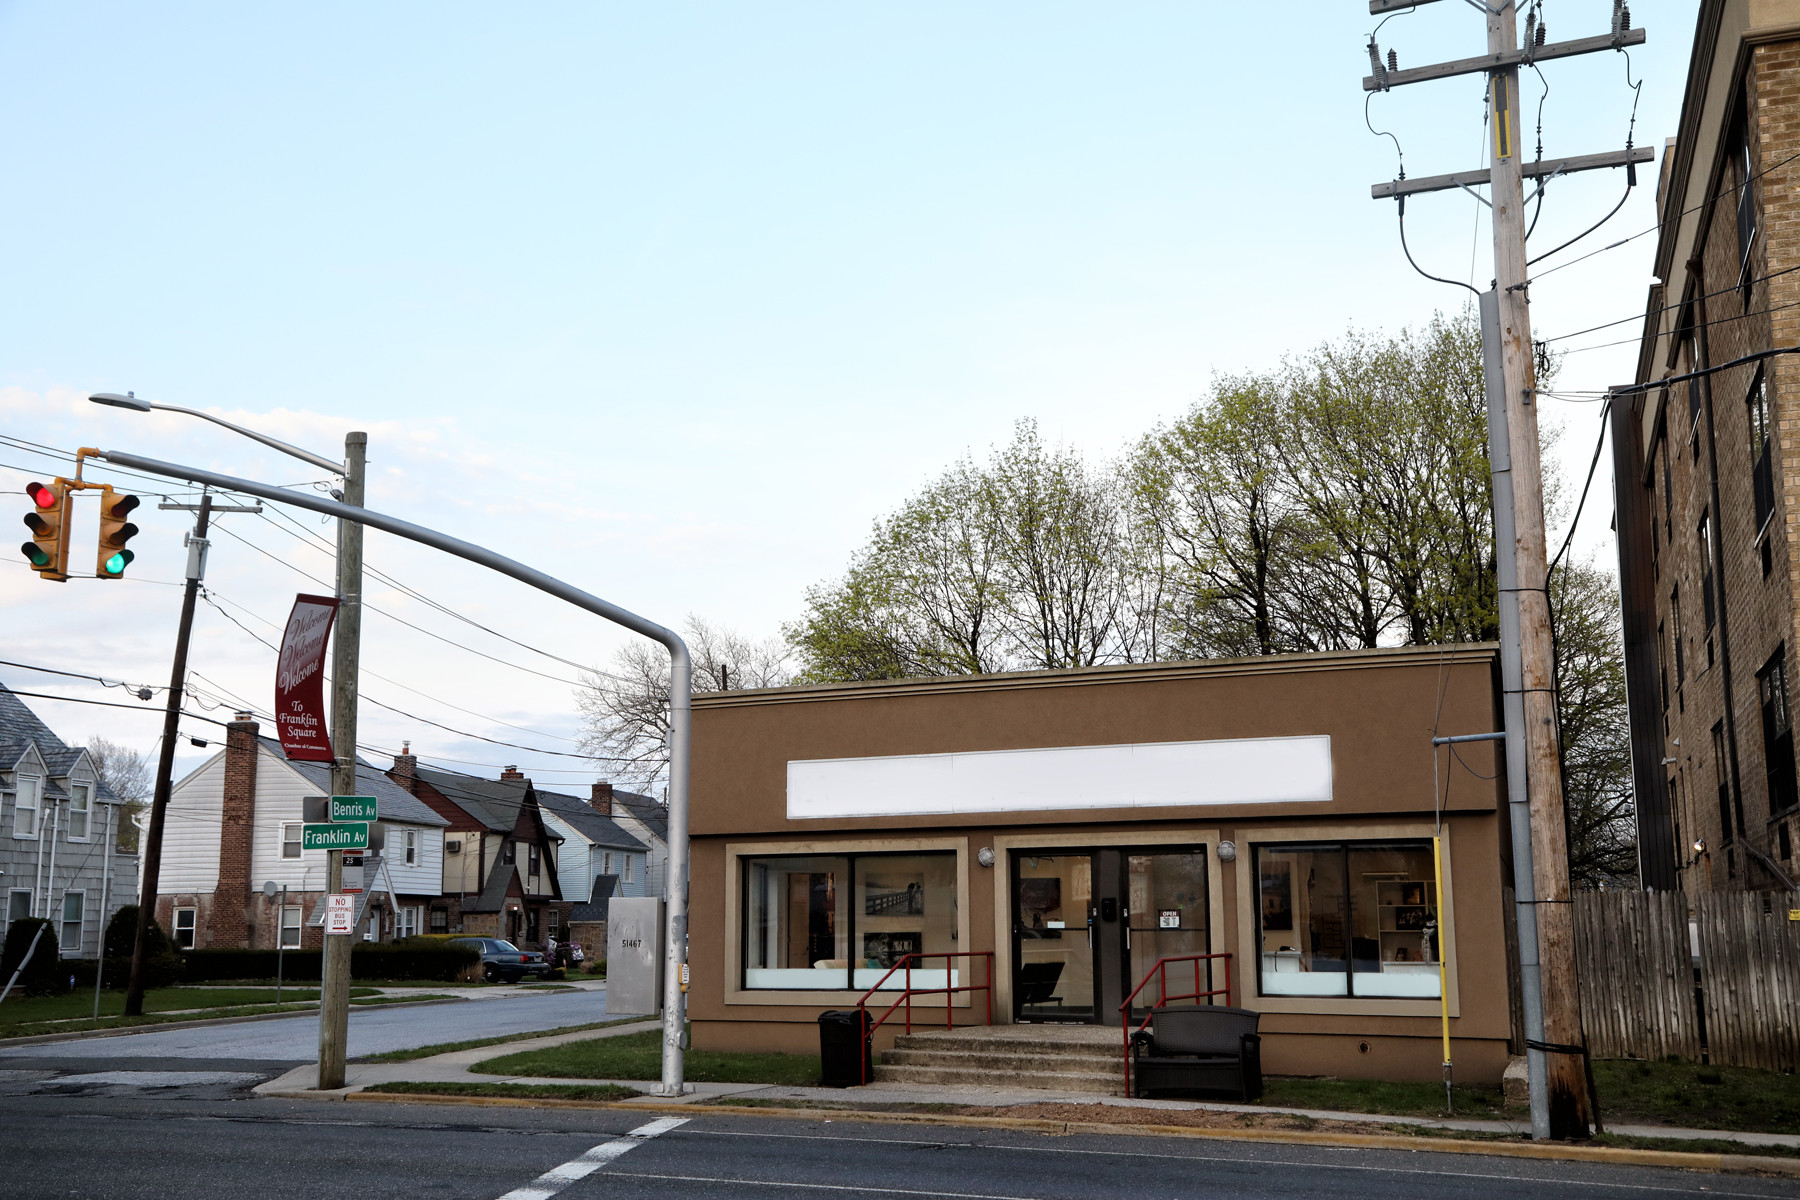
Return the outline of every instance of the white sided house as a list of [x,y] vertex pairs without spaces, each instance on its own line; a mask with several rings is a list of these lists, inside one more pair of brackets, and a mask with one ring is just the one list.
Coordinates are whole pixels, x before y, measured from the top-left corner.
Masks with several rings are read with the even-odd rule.
[[[326,851],[302,849],[303,798],[330,794],[329,763],[288,762],[276,741],[260,737],[257,722],[243,712],[227,727],[226,749],[174,785],[166,818],[156,915],[179,948],[317,948],[322,932],[310,918],[323,900],[326,878]],[[375,796],[388,839],[380,868],[363,881],[371,896],[366,938],[385,941],[420,933],[427,904],[441,895],[445,820],[370,765],[358,762],[357,793]],[[265,885],[272,882],[278,891],[274,901],[265,897]]]

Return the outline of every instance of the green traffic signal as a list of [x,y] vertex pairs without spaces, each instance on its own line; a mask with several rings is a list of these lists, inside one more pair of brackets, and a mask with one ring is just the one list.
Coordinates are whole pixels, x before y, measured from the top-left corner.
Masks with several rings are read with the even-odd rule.
[[106,559],[103,565],[103,572],[110,577],[122,576],[126,567],[133,561],[135,555],[129,550],[120,550]]

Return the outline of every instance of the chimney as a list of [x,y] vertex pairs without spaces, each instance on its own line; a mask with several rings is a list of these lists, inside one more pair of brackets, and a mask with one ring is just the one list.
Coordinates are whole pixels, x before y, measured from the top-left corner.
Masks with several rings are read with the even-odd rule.
[[402,751],[394,758],[394,766],[390,774],[396,783],[410,793],[416,793],[416,773],[417,757],[410,752],[410,741],[404,741]]
[[592,784],[591,805],[603,815],[611,817],[613,810],[613,785],[609,782],[603,781]]
[[503,780],[511,781],[516,780],[522,781],[526,777],[518,770],[516,765],[508,765],[503,770],[500,777]]
[[209,945],[222,948],[247,948],[251,887],[251,853],[254,837],[254,819],[259,726],[250,712],[238,712],[227,726],[219,840],[219,865],[217,883],[209,915]]

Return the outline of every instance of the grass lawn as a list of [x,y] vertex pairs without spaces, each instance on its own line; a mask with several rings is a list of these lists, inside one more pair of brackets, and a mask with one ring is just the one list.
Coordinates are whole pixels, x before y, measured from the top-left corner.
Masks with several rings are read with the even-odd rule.
[[1595,1060],[1594,1067],[1603,1118],[1608,1123],[1657,1123],[1694,1128],[1800,1134],[1800,1076],[1750,1069],[1677,1062],[1648,1062],[1628,1060]]
[[[576,1078],[650,1080],[661,1079],[661,1030],[581,1041],[546,1049],[509,1055],[478,1063],[470,1069],[481,1073]],[[696,1082],[744,1082],[808,1086],[818,1084],[822,1074],[818,1056],[775,1053],[726,1052],[691,1049],[685,1055],[685,1079]]]
[[[271,988],[204,988],[180,987],[148,990],[145,994],[144,1010],[146,1014],[182,1009],[222,1008],[275,1002],[276,991]],[[40,997],[11,996],[0,1008],[0,1033],[13,1024],[91,1017],[93,1011],[93,993],[87,989],[60,995]],[[102,990],[100,997],[101,1016],[118,1016],[124,1012],[124,992]],[[282,1003],[317,1001],[318,990],[287,986],[282,989]],[[352,988],[352,996],[374,995],[372,988]]]
[[519,1033],[405,1049],[357,1058],[358,1062],[393,1062],[410,1061],[456,1051],[528,1040],[533,1038],[585,1031],[641,1021],[648,1018],[633,1016],[604,1021],[554,1028],[535,1032]]
[[[1275,1106],[1390,1115],[1441,1117],[1445,1112],[1444,1090],[1441,1083],[1401,1082],[1322,1078],[1272,1077],[1265,1077],[1262,1103]],[[1498,1119],[1523,1115],[1525,1110],[1508,1111],[1498,1086],[1456,1085],[1453,1090],[1455,1116],[1476,1119]]]
[[534,1085],[483,1083],[426,1083],[394,1082],[370,1086],[364,1090],[369,1092],[447,1096],[490,1096],[541,1099],[614,1101],[636,1097],[643,1093],[631,1088],[612,1084],[590,1085]]

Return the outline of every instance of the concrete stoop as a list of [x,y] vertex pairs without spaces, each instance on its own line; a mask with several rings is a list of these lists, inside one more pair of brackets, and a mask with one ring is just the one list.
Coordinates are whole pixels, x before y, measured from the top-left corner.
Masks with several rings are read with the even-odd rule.
[[874,1071],[874,1082],[1020,1088],[1102,1095],[1123,1095],[1126,1086],[1119,1030],[1085,1026],[997,1026],[948,1031],[924,1031],[900,1035]]

